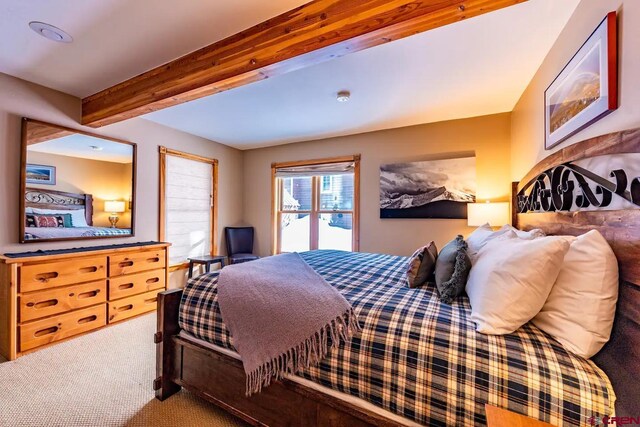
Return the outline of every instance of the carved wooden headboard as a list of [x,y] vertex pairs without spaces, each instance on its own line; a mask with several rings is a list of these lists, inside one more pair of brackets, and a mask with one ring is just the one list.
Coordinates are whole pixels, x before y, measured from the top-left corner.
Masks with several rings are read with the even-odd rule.
[[[640,128],[601,136],[572,145],[547,157],[533,168],[520,183],[513,183],[512,200],[512,221],[514,226],[524,230],[539,228],[548,234],[559,235],[580,235],[592,229],[598,230],[607,240],[618,258],[620,271],[620,288],[616,319],[611,339],[593,360],[610,378],[617,396],[616,411],[618,416],[640,416],[640,330],[640,180],[637,171],[640,166]],[[610,166],[614,169],[599,173],[585,166],[585,162],[591,166],[600,162],[600,170]],[[585,306],[585,316],[589,315],[589,308]],[[620,166],[625,164],[631,166],[628,170]]]
[[25,207],[45,209],[66,210],[75,210],[84,209],[86,221],[89,226],[93,226],[93,197],[89,194],[78,194],[44,189],[26,188],[25,193]]

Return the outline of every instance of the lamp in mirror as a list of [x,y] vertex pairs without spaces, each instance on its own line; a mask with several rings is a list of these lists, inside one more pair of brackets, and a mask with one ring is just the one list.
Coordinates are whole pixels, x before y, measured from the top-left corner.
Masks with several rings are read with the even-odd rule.
[[509,221],[509,202],[490,202],[488,201],[484,203],[470,203],[467,205],[468,209],[468,226],[479,226],[488,223],[493,227],[498,227],[508,223]]
[[111,224],[111,228],[115,228],[119,218],[117,214],[125,212],[125,201],[118,201],[114,200],[112,201],[105,201],[104,206],[104,211],[110,214],[109,219]]

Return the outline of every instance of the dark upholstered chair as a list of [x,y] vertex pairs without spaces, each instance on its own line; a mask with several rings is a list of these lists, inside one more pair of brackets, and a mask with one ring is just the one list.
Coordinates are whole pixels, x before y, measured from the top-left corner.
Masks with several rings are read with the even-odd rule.
[[229,264],[235,264],[260,259],[257,255],[253,254],[254,234],[254,227],[225,227],[225,234],[227,250],[227,255],[229,260]]

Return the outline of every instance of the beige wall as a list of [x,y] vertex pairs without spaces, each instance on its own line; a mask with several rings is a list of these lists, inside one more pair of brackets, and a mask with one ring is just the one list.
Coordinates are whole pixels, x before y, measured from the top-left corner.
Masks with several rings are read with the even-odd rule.
[[[242,217],[242,205],[243,155],[240,151],[139,118],[101,128],[96,130],[79,126],[81,111],[81,101],[77,98],[0,73],[0,170],[2,174],[2,184],[0,188],[0,253],[44,249],[48,249],[154,240],[158,240],[158,165],[159,159],[158,146],[163,145],[171,148],[218,159],[219,164],[218,229],[218,242],[221,248],[223,226],[239,224]],[[21,120],[23,116],[138,143],[136,236],[132,238],[97,240],[77,242],[18,244],[18,205],[19,195]]]
[[[29,151],[27,158],[28,163],[52,166],[56,167],[56,185],[28,184],[28,188],[39,188],[45,190],[51,190],[83,194],[91,194],[93,198],[93,225],[99,227],[110,227],[109,213],[104,211],[104,202],[108,200],[119,200],[128,201],[132,193],[132,169],[131,164],[101,161],[53,154]],[[127,209],[124,213],[118,214],[119,218],[118,227],[123,228],[131,227],[131,212]]]
[[[561,34],[512,112],[512,134],[511,179],[519,180],[539,161],[554,151],[565,147],[573,143],[599,135],[640,126],[640,24],[640,0],[582,0]],[[591,126],[575,135],[550,151],[544,151],[544,91],[602,20],[608,12],[617,10],[619,14],[619,108]]]
[[508,201],[510,190],[510,113],[429,124],[315,141],[306,142],[246,151],[244,159],[244,220],[256,228],[257,249],[261,255],[269,255],[271,234],[270,225],[270,166],[272,162],[312,159],[361,153],[360,251],[409,255],[419,246],[433,239],[441,247],[459,233],[467,233],[471,230],[464,220],[428,219],[379,219],[379,165],[385,163],[415,161],[453,157],[475,152],[477,159],[478,200]]

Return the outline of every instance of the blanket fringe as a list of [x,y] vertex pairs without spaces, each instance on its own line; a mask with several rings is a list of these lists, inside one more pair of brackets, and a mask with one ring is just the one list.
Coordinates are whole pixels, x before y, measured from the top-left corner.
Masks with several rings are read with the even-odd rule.
[[344,313],[337,317],[304,341],[260,366],[247,374],[246,383],[246,396],[250,396],[255,393],[259,393],[263,388],[270,385],[272,378],[281,379],[287,374],[296,374],[300,369],[318,365],[331,349],[338,347],[341,342],[349,342],[353,334],[362,330],[352,307]]

